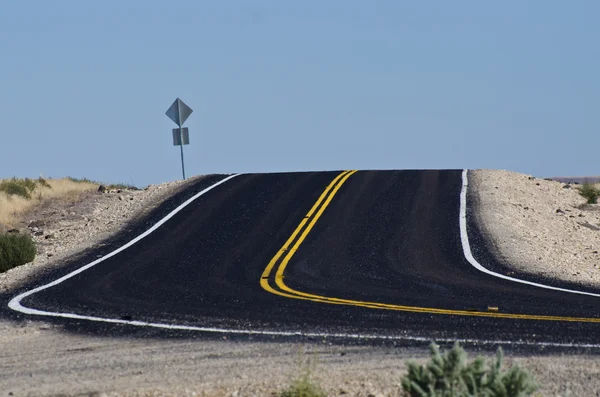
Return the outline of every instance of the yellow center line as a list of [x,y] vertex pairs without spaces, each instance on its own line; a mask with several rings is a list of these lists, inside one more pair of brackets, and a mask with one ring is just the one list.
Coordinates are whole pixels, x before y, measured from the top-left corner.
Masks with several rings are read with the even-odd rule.
[[[308,213],[303,219],[283,246],[270,261],[262,274],[260,282],[262,288],[271,293],[288,298],[332,304],[357,306],[368,308],[410,312],[452,315],[535,320],[600,323],[600,318],[576,317],[507,313],[477,311],[457,310],[410,306],[347,299],[323,296],[304,292],[293,289],[286,285],[284,281],[284,272],[289,262],[333,199],[343,184],[358,171],[354,170],[341,172],[326,188]],[[279,290],[271,286],[269,279],[276,264],[287,251],[287,253],[275,271],[275,283]],[[291,249],[291,244],[300,235]]]

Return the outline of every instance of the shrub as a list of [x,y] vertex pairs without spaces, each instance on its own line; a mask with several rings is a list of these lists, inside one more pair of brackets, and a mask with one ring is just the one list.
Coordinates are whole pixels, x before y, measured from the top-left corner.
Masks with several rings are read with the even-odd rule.
[[36,248],[34,243],[31,238],[27,235],[9,233],[5,234],[0,234],[0,272],[4,272],[10,269],[32,261],[35,257],[36,253]]
[[484,359],[480,356],[472,362],[467,364],[467,354],[457,341],[451,350],[442,355],[437,345],[432,343],[430,347],[431,359],[426,365],[420,366],[413,363],[408,363],[408,373],[401,379],[401,385],[407,396],[414,397],[523,397],[531,395],[538,387],[530,374],[518,366],[513,366],[506,371],[501,371],[503,357],[502,348],[498,349],[495,361],[490,362],[488,368],[485,368]]
[[317,382],[313,379],[312,375],[314,368],[314,364],[309,360],[302,364],[301,358],[299,363],[300,375],[291,383],[289,387],[283,390],[279,395],[281,397],[326,397],[327,395]]
[[24,178],[26,179],[12,179],[15,180],[26,188],[29,193],[32,193],[36,188],[36,181],[29,178]]
[[585,183],[576,189],[580,190],[579,191],[580,195],[586,198],[588,204],[597,204],[598,198],[600,195],[600,189],[596,188],[593,184],[587,183]]
[[0,182],[0,191],[4,192],[8,195],[14,195],[22,197],[30,200],[31,196],[29,189],[28,191],[27,185],[18,180],[14,178],[9,180],[4,180]]
[[47,180],[40,176],[37,181],[41,186],[47,188],[52,189],[51,185],[47,182]]
[[31,198],[31,194],[35,191],[38,183],[39,183],[45,186],[50,187],[50,186],[42,177],[38,181],[28,178],[22,179],[14,178],[0,181],[0,191],[4,192],[8,195],[14,195],[29,199]]

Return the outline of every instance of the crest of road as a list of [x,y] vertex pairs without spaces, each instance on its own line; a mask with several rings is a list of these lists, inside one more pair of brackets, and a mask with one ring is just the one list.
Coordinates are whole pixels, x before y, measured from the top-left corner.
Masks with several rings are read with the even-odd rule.
[[305,337],[368,341],[405,341],[454,340],[501,343],[596,346],[600,343],[599,292],[529,275],[509,274],[507,266],[495,257],[493,249],[477,225],[475,201],[468,185],[468,172],[463,170],[353,171],[329,172],[217,175],[199,179],[112,242],[69,262],[62,270],[35,282],[10,300],[9,307],[23,316],[61,322],[68,327],[110,328],[111,332],[178,330],[206,335],[212,334],[253,335],[271,338]]

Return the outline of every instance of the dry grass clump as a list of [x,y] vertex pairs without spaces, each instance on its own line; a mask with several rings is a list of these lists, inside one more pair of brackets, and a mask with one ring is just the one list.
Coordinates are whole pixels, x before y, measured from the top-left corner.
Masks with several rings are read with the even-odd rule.
[[27,178],[23,179],[15,178],[0,180],[0,225],[4,225],[7,227],[14,227],[21,215],[44,200],[55,199],[60,199],[68,201],[73,201],[77,199],[81,193],[85,192],[92,191],[98,188],[98,184],[87,180],[76,180],[72,178],[50,179],[45,179],[41,178],[35,180]]

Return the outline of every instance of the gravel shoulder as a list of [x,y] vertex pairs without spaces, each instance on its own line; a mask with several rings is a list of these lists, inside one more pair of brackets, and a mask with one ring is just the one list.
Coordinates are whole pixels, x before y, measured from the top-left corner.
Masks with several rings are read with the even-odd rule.
[[[236,397],[245,396],[275,396],[299,374],[303,362],[312,361],[314,376],[330,396],[343,396],[380,397],[401,395],[400,378],[406,371],[406,361],[411,360],[421,364],[427,361],[427,352],[421,348],[365,347],[338,346],[327,343],[267,342],[189,339],[157,340],[153,339],[96,337],[64,333],[59,327],[38,322],[16,323],[0,322],[0,341],[2,360],[0,364],[0,396],[86,396],[143,397],[176,396]],[[600,360],[590,355],[555,355],[533,356],[508,353],[504,362],[509,365],[518,364],[527,368],[540,384],[539,396],[594,396],[600,388]],[[472,351],[469,357],[474,358],[478,354]]]
[[[364,347],[334,346],[327,343],[269,342],[193,339],[114,338],[68,333],[59,326],[38,321],[16,322],[0,319],[0,396],[121,396],[126,397],[159,396],[274,396],[298,374],[299,360],[309,358],[316,362],[315,373],[330,396],[340,395],[374,397],[400,395],[400,377],[405,371],[407,358],[425,363],[428,353],[422,348]],[[597,251],[600,247],[599,232],[581,224],[587,222],[594,226],[600,223],[598,207],[581,206],[583,201],[573,189],[564,189],[560,183],[532,179],[528,176],[504,171],[474,171],[471,182],[480,203],[478,216],[505,261],[521,271],[545,275],[596,286],[600,285]],[[53,202],[29,214],[23,227],[35,235],[40,253],[34,262],[0,275],[0,293],[14,291],[40,272],[58,267],[68,257],[96,245],[150,211],[161,202],[185,186],[181,181],[140,190],[89,194],[74,203]],[[505,362],[522,364],[533,373],[541,386],[539,396],[559,396],[593,396],[600,390],[600,362],[595,355],[548,354],[541,356],[509,353]]]

